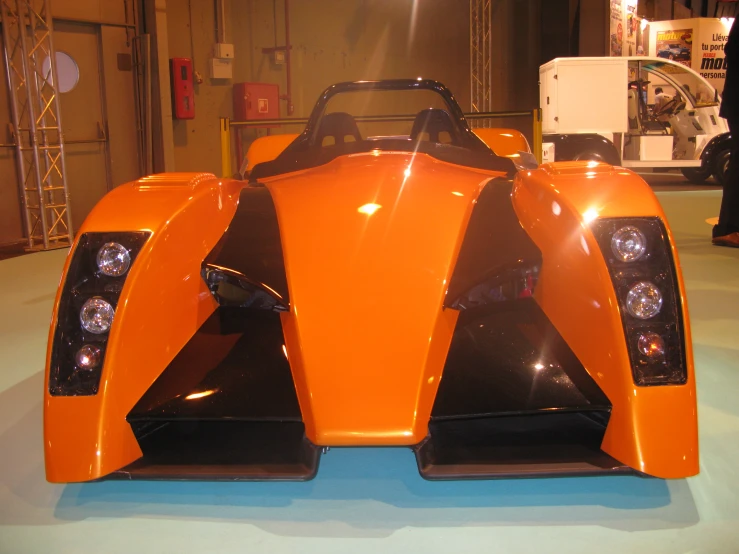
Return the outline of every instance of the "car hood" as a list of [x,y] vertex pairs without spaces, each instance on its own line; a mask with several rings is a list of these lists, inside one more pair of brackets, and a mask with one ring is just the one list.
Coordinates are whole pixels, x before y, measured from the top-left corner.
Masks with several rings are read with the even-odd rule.
[[321,444],[351,444],[358,434],[385,444],[414,444],[423,439],[458,312],[443,309],[444,298],[474,204],[485,184],[498,174],[452,165],[427,156],[408,153],[370,153],[341,157],[321,167],[266,181],[276,211],[291,309],[282,316],[287,350],[308,434]]

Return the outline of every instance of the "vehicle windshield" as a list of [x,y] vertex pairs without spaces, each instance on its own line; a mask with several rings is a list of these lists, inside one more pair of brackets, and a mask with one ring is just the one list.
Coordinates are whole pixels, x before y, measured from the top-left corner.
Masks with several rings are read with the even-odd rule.
[[648,74],[642,76],[642,78],[649,81],[652,90],[657,87],[662,88],[664,92],[673,96],[677,91],[697,108],[718,105],[714,89],[699,76],[677,64],[654,61],[648,62],[640,62],[641,69]]

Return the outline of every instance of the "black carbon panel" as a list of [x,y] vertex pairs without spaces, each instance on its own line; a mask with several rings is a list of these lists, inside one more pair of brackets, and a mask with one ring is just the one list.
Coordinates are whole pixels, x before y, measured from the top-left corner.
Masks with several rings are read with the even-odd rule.
[[457,262],[446,295],[445,306],[451,307],[458,298],[474,286],[499,273],[501,269],[524,265],[537,266],[541,265],[542,256],[540,251],[522,227],[514,210],[511,199],[512,182],[506,179],[498,178],[490,181],[481,192],[471,216]]
[[261,186],[250,186],[244,188],[241,193],[237,210],[229,227],[215,248],[204,260],[204,264],[211,264],[227,268],[239,272],[255,283],[265,285],[278,293],[285,304],[289,306],[289,295],[278,221],[274,202],[268,189]]

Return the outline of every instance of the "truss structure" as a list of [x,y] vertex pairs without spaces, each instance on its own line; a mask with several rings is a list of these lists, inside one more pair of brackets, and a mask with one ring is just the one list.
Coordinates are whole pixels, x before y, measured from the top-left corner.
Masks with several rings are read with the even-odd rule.
[[10,94],[19,189],[28,249],[37,250],[70,246],[73,236],[73,231],[67,183],[58,88],[54,77],[57,73],[55,51],[53,46],[52,19],[49,0],[0,0],[0,9],[7,81]]
[[[492,0],[470,0],[470,21],[471,107],[471,112],[492,112],[492,69],[491,65],[492,53]],[[490,120],[480,120],[475,122],[476,125],[490,125]]]

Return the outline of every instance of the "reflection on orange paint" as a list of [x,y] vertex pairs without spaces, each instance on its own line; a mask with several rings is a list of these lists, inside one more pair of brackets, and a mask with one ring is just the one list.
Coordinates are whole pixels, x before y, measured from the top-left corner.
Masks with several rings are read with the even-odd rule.
[[593,208],[588,208],[582,215],[583,221],[587,224],[591,223],[593,221],[598,218],[598,213],[597,209]]
[[359,207],[357,210],[360,213],[368,215],[372,215],[383,206],[375,203],[368,203]]
[[186,400],[194,400],[209,396],[217,392],[217,389],[211,389],[213,390],[209,390],[196,393],[193,393],[185,397]]

